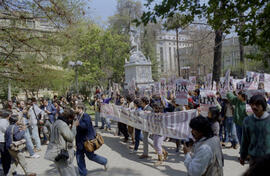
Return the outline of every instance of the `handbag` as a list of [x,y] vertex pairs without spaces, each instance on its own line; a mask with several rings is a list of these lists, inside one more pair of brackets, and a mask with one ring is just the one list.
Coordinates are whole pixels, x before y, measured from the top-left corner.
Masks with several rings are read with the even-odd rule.
[[86,151],[91,152],[93,152],[100,148],[104,143],[104,140],[102,136],[98,133],[96,133],[96,135],[95,139],[85,141],[84,143],[84,147]]
[[10,150],[17,152],[21,151],[22,150],[26,147],[26,140],[24,139],[22,139],[18,141],[14,141],[13,139],[15,124],[12,128],[12,142],[10,148]]

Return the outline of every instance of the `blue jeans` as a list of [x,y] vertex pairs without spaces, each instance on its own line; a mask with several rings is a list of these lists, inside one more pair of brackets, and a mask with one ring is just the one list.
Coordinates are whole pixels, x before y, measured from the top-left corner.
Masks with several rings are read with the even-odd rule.
[[95,126],[98,126],[98,122],[100,121],[100,112],[95,112]]
[[41,143],[39,135],[38,127],[39,126],[35,125],[33,126],[32,127],[32,136],[34,140],[36,145],[36,149],[41,149]]
[[76,156],[77,162],[79,173],[81,176],[85,176],[87,175],[87,171],[85,161],[85,154],[89,160],[93,161],[102,165],[106,165],[107,163],[107,159],[104,157],[100,156],[96,154],[93,153],[95,152],[88,152],[83,149],[84,150],[77,150],[76,152]]
[[242,142],[241,138],[242,140],[242,126],[241,126],[237,124],[236,123],[236,128],[238,140],[240,145],[241,145],[241,140]]
[[110,123],[110,119],[108,118],[101,117],[102,125],[102,127],[103,129],[106,123],[107,128],[111,128]]
[[[228,133],[226,125],[227,125],[226,122],[226,118],[220,125],[220,129],[219,133],[220,141],[223,142],[228,142],[229,141],[228,137]],[[224,131],[224,136],[223,133],[223,129]]]
[[137,151],[139,146],[140,140],[142,140],[141,130],[135,128],[135,143],[134,150]]
[[225,125],[227,129],[228,135],[229,140],[232,144],[234,146],[238,143],[238,139],[237,137],[235,123],[233,121],[233,117],[226,117],[225,123],[227,124]]
[[34,148],[31,137],[28,127],[25,131],[24,137],[26,141],[26,147],[30,155],[31,156],[35,154],[33,148],[34,150]]

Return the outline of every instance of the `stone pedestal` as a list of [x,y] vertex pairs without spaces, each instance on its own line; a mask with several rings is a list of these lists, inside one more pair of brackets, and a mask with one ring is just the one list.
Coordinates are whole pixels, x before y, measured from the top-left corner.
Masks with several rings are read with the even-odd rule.
[[130,60],[125,62],[125,86],[127,89],[127,85],[133,80],[135,81],[137,87],[140,88],[142,87],[149,88],[154,82],[152,78],[152,72],[151,67],[152,63],[151,63],[150,59],[146,59],[142,52],[137,50],[131,53]]

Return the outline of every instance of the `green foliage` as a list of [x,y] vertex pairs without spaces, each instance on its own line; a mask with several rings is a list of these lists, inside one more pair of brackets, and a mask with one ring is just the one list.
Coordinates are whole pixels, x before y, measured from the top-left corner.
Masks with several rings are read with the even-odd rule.
[[86,94],[90,91],[85,87],[92,87],[98,85],[104,86],[108,85],[109,81],[121,83],[124,79],[124,63],[126,58],[128,58],[129,48],[129,44],[127,36],[113,33],[109,30],[106,31],[96,25],[91,23],[82,22],[75,27],[74,26],[68,30],[70,38],[62,43],[65,43],[64,47],[64,51],[65,55],[64,62],[67,63],[72,60],[74,61],[79,60],[83,62],[83,65],[77,68],[79,75],[79,81],[84,92]]

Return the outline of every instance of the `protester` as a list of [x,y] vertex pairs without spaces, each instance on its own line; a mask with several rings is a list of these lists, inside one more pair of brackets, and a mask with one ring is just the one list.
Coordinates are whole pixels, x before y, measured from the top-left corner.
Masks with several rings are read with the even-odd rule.
[[246,95],[243,91],[239,91],[241,92],[238,92],[238,96],[236,96],[231,93],[227,93],[227,98],[231,105],[235,106],[234,111],[234,116],[233,114],[235,125],[236,123],[236,130],[238,138],[239,143],[241,143],[242,133],[242,126],[244,118],[247,116],[246,109]]
[[[134,102],[135,96],[133,94],[129,94],[126,98],[127,102],[127,108],[132,109],[130,110],[135,109],[135,106],[133,100]],[[130,126],[128,126],[128,132],[130,137],[131,135],[132,141],[132,143],[135,144],[135,141],[134,128]]]
[[195,142],[192,147],[193,154],[191,154],[191,148],[188,144],[184,144],[183,150],[185,155],[185,159],[184,163],[187,169],[188,175],[193,176],[202,176],[200,175],[209,176],[223,176],[223,155],[221,150],[220,141],[218,137],[214,136],[210,122],[206,118],[202,116],[198,116],[190,121],[190,126],[192,134],[195,140]]
[[[73,142],[75,138],[76,131],[76,127],[74,126],[70,127],[72,124],[75,117],[75,114],[70,110],[72,109],[66,109],[58,118],[55,122],[52,127],[52,131],[49,145],[47,150],[46,155],[50,155],[51,153],[56,152],[52,149],[57,149],[57,154],[54,158],[54,162],[58,171],[61,176],[75,176],[77,175],[73,164],[74,155],[74,151]],[[61,153],[61,151],[65,151],[66,155],[63,153]]]
[[225,119],[224,121],[226,125],[225,126],[227,129],[227,136],[225,136],[225,142],[229,141],[231,144],[230,148],[231,147],[234,147],[232,148],[237,149],[238,147],[238,140],[236,132],[236,129],[233,116],[234,112],[234,108],[232,106],[229,102],[227,98],[226,97],[223,101],[221,116]]
[[[149,139],[149,133],[145,131],[143,131],[143,154],[138,158],[142,159],[150,157],[148,155],[148,144],[149,144],[154,148],[152,139]],[[150,102],[148,98],[149,97],[143,97],[141,98],[143,111],[146,111],[150,113],[150,112],[153,113],[154,111],[150,106],[149,104]]]
[[88,159],[100,164],[104,166],[104,167],[106,171],[108,167],[108,163],[107,159],[94,153],[95,152],[90,152],[86,151],[84,147],[84,143],[85,141],[94,139],[96,137],[96,133],[92,125],[91,119],[89,115],[88,114],[84,112],[85,108],[83,104],[79,103],[76,107],[77,121],[73,124],[77,127],[76,130],[76,145],[77,149],[76,153],[76,157],[79,170],[79,174],[82,176],[86,176],[87,175],[87,171],[84,157],[86,155]]
[[196,109],[199,107],[200,103],[200,89],[196,89],[194,92],[192,99],[193,99],[194,107]]
[[[135,141],[134,148],[131,152],[130,150],[130,153],[137,153],[138,148],[139,146],[140,140],[142,140],[141,130],[136,128],[135,129]],[[142,101],[139,99],[135,99],[134,102],[135,107],[135,111],[139,112],[142,111]]]
[[11,112],[5,111],[4,110],[0,112],[0,145],[1,161],[4,174],[5,175],[7,175],[10,167],[11,161],[11,157],[6,146],[5,141],[5,133],[9,125],[9,119],[11,115]]
[[63,107],[61,106],[61,102],[62,101],[58,100],[54,102],[53,103],[53,104],[56,110],[55,113],[56,111],[55,116],[55,120],[59,119],[58,118],[64,111]]
[[16,124],[18,121],[18,115],[13,115],[9,118],[9,122],[10,124],[7,129],[5,133],[5,138],[6,148],[7,148],[12,159],[12,163],[10,167],[9,171],[7,175],[10,176],[17,172],[15,170],[18,164],[21,166],[26,176],[34,176],[37,174],[29,172],[29,169],[26,161],[22,152],[23,151],[13,151],[11,148],[12,141],[19,141],[23,139],[24,137],[24,131],[26,127],[24,127],[20,129],[18,125]]
[[30,132],[31,128],[29,124],[29,121],[27,115],[28,112],[25,106],[25,105],[24,101],[18,101],[17,104],[18,110],[21,117],[22,115],[22,125],[26,126],[25,133],[24,132],[24,137],[26,141],[26,146],[28,153],[29,151],[30,157],[31,158],[38,158],[41,156],[37,154],[34,151],[34,147],[31,136]]
[[[108,118],[102,117],[101,116],[102,125],[100,129],[104,129],[105,123],[107,127],[107,130],[111,130],[110,120]],[[102,103],[106,104],[110,104],[109,103],[112,99],[112,97],[108,98],[106,98],[105,94],[101,94],[101,99]]]
[[268,93],[270,92],[266,93],[266,96],[268,105],[270,105],[270,93]]
[[249,167],[249,169],[242,175],[245,176],[264,176],[269,172],[270,160],[270,154],[268,154],[264,156],[257,160],[257,162],[252,166],[254,167]]
[[[156,152],[158,155],[158,161],[153,165],[157,166],[161,165],[163,162],[163,161],[167,159],[168,153],[165,149],[162,148],[162,145],[164,138],[163,136],[157,134],[153,134],[154,146],[154,148]],[[153,97],[155,98],[151,100],[151,106],[156,114],[154,115],[157,115],[164,112],[164,106],[162,104],[161,99],[156,96]]]
[[228,133],[227,128],[226,117],[222,116],[223,114],[223,109],[225,101],[222,97],[220,93],[218,91],[216,94],[216,98],[219,105],[220,110],[221,114],[220,112],[221,117],[219,119],[219,124],[220,128],[219,135],[221,143],[224,145],[228,142]]
[[95,126],[93,127],[98,127],[98,123],[100,120],[100,115],[101,101],[99,95],[96,95],[95,97],[94,104],[95,118]]
[[[128,143],[129,136],[127,126],[126,124],[119,122],[118,123],[119,132],[123,134],[124,136],[124,140],[122,141],[126,143],[127,141]],[[123,96],[121,96],[119,97],[120,101],[119,99],[119,104],[117,105],[122,106],[124,107],[125,100]]]
[[240,152],[240,162],[243,166],[244,165],[247,158],[249,155],[249,163],[252,167],[255,163],[256,165],[257,160],[261,158],[265,155],[270,154],[270,131],[269,133],[270,125],[270,115],[266,110],[267,104],[265,99],[264,96],[260,95],[255,95],[253,96],[252,96],[249,103],[254,113],[253,115],[249,116],[244,120],[243,125],[243,129],[241,145]]
[[211,124],[211,126],[213,133],[215,136],[219,136],[220,127],[219,123],[220,113],[219,109],[216,107],[209,107],[208,115],[208,119]]
[[39,136],[39,132],[38,123],[40,120],[40,123],[44,123],[43,116],[44,118],[45,113],[38,107],[37,102],[35,98],[32,98],[32,106],[30,108],[28,112],[29,120],[29,125],[31,126],[31,130],[32,138],[33,138],[36,145],[36,147],[35,151],[37,152],[41,151],[41,141]]

